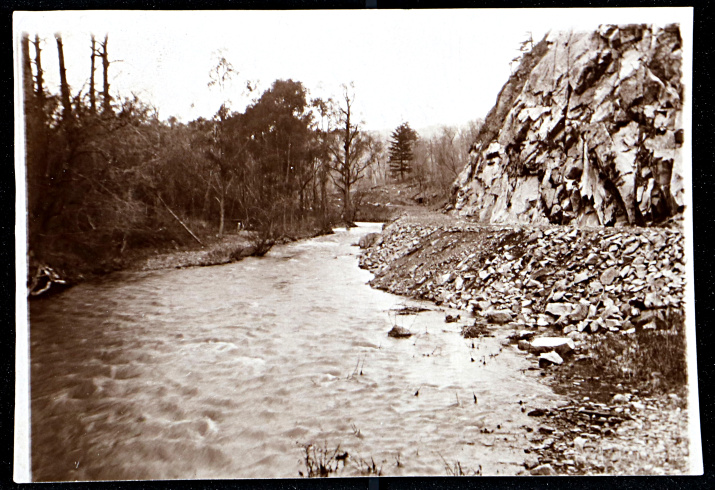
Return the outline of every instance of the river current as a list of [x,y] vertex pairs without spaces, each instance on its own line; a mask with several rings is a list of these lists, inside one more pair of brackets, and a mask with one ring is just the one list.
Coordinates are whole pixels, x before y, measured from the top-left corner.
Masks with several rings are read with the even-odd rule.
[[[381,475],[447,475],[460,467],[464,473],[515,474],[522,468],[527,433],[522,426],[531,422],[522,408],[555,396],[527,369],[532,363],[501,338],[463,339],[460,323],[444,323],[445,310],[369,288],[370,273],[358,268],[356,243],[361,235],[379,230],[381,225],[364,223],[352,230],[337,229],[335,234],[275,247],[263,258],[250,258],[228,265],[145,272],[118,273],[77,286],[57,296],[30,303],[31,342],[31,459],[33,480],[80,480],[298,477],[306,469],[304,445],[349,455],[339,466],[337,476],[369,475],[368,466],[382,470]],[[408,339],[393,339],[386,334],[395,323],[415,333]],[[395,308],[420,305],[432,310],[416,315],[395,315]]]

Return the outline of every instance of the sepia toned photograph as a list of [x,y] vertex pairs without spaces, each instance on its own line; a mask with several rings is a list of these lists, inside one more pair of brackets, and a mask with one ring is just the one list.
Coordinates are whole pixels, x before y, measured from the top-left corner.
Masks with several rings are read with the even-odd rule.
[[628,9],[541,9],[234,11],[39,11],[14,13],[17,311],[14,476],[16,482],[443,476],[701,475],[703,471],[695,345],[692,196],[693,8]]

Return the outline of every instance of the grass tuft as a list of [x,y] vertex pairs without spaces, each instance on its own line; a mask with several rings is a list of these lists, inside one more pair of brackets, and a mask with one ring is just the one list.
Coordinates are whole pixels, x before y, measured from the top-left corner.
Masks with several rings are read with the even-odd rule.
[[310,443],[302,446],[304,454],[305,473],[300,470],[299,475],[310,478],[325,478],[338,471],[341,460],[344,464],[348,456],[347,452],[342,453],[339,445],[333,449],[328,449],[326,440],[323,447],[317,447]]

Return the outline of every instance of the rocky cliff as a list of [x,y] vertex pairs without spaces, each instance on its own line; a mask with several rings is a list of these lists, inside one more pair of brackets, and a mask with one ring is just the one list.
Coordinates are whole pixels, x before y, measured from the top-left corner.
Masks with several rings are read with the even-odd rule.
[[639,225],[657,224],[680,215],[684,207],[683,165],[681,147],[684,139],[682,113],[684,91],[681,81],[681,39],[678,25],[661,28],[646,25],[608,26],[590,33],[564,32],[550,33],[528,53],[502,90],[472,148],[470,161],[455,183],[453,199],[454,212],[490,223],[518,222],[593,225],[605,226],[623,223]]

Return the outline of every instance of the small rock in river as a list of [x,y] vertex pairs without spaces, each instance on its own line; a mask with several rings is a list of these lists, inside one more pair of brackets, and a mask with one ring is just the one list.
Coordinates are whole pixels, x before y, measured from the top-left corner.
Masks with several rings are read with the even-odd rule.
[[547,410],[541,408],[537,408],[528,412],[527,416],[544,416],[547,412]]
[[393,328],[388,332],[388,336],[396,338],[407,338],[413,335],[410,331],[402,327],[398,326],[393,326]]

